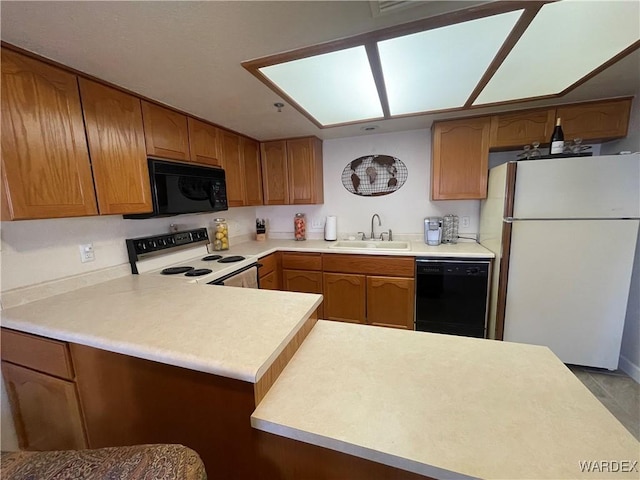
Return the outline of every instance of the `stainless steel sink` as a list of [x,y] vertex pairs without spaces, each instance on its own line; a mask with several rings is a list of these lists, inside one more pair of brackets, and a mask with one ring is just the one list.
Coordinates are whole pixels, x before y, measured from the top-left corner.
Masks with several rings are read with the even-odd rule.
[[347,249],[370,250],[411,250],[410,242],[406,241],[387,241],[365,240],[341,240],[327,247],[331,249]]

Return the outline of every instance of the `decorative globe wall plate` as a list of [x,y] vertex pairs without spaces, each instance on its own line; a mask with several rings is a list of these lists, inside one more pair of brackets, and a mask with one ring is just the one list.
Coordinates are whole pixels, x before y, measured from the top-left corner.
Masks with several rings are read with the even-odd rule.
[[344,169],[342,175],[342,184],[348,191],[356,195],[365,196],[380,196],[392,193],[403,186],[408,176],[408,170],[405,164],[397,158],[387,155],[371,155],[358,158],[348,163]]

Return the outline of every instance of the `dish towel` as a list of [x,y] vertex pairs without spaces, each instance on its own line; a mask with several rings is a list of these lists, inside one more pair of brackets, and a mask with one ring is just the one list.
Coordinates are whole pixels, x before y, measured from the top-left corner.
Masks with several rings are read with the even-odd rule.
[[229,286],[245,288],[258,288],[258,282],[257,267],[252,267],[224,281],[223,286]]

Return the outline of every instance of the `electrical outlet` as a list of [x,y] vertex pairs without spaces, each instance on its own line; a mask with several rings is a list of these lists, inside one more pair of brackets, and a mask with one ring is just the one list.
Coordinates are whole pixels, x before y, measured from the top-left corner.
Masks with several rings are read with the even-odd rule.
[[324,219],[321,217],[315,217],[317,218],[312,218],[311,223],[311,228],[316,229],[320,229],[324,227]]
[[468,216],[462,216],[461,220],[461,226],[464,228],[469,228],[470,226],[470,217]]
[[87,244],[83,244],[79,245],[81,260],[82,263],[90,262],[95,260],[95,255],[92,242]]

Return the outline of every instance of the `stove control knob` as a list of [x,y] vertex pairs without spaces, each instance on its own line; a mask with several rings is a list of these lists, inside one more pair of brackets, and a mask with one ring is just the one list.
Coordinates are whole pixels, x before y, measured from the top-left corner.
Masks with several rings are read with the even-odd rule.
[[137,242],[136,243],[136,250],[140,251],[138,252],[142,252],[146,251],[147,247],[145,243],[141,241]]
[[163,247],[166,247],[167,245],[167,240],[165,238],[161,238],[158,240],[158,244]]

